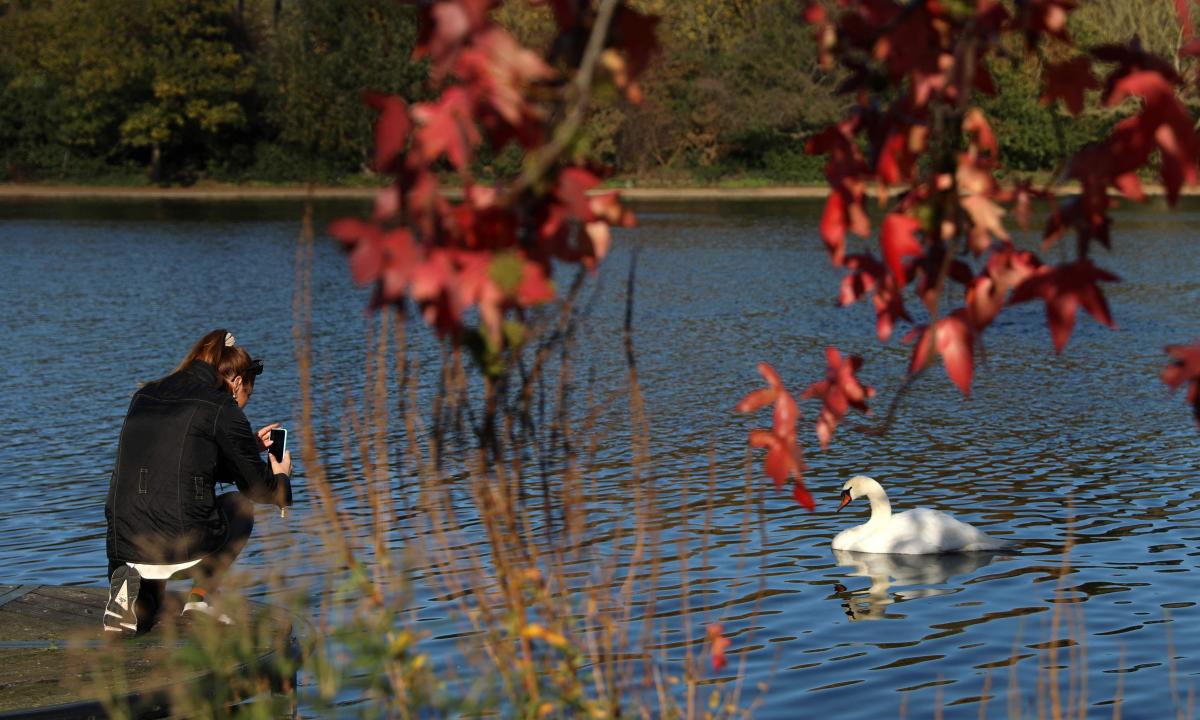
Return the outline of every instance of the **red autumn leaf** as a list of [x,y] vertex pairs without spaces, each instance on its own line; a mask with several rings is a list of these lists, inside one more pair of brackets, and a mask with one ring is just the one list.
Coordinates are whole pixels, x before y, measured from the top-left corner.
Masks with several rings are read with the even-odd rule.
[[974,86],[976,90],[989,97],[995,97],[999,93],[994,79],[986,64],[983,60],[983,52],[981,49],[977,54],[975,66],[975,71]]
[[482,140],[473,118],[473,102],[467,91],[461,87],[452,87],[444,92],[437,101],[416,104],[413,109],[413,118],[420,124],[415,134],[424,158],[428,163],[445,154],[456,169],[463,170],[468,166],[474,149]]
[[[939,57],[941,53],[941,44],[936,21],[921,3],[903,13],[896,13],[898,22],[891,22],[890,17],[888,24],[876,27],[887,27],[890,31],[878,37],[872,50],[875,58],[886,62],[891,78],[896,81],[910,73],[934,74],[939,70]],[[869,5],[884,6],[895,6],[894,2],[882,3],[865,3]],[[884,11],[889,15],[893,15],[893,7],[889,7]]]
[[1009,302],[1013,304],[1039,298],[1045,301],[1047,321],[1057,353],[1061,353],[1070,338],[1078,309],[1082,307],[1099,322],[1110,327],[1115,327],[1106,300],[1097,283],[1119,281],[1118,277],[1096,266],[1088,258],[1056,266],[1043,266],[1015,287]]
[[772,478],[777,489],[782,488],[789,477],[800,479],[804,467],[798,446],[793,439],[781,437],[773,432],[762,429],[751,430],[749,437],[749,446],[767,449],[764,464],[764,469],[768,477]]
[[[1000,0],[977,0],[976,9],[975,22],[980,29],[989,34],[994,35],[1001,31],[1013,19],[1007,9],[1001,4]],[[984,63],[977,63],[978,66],[983,67]]]
[[1009,236],[1003,227],[1002,218],[1005,212],[1001,207],[981,194],[972,194],[964,197],[960,200],[960,204],[967,212],[971,220],[972,226],[969,233],[969,248],[976,256],[981,255],[991,246],[993,237],[1000,240],[1008,240]]
[[1068,13],[1076,9],[1077,5],[1076,0],[1026,0],[1026,2],[1018,4],[1019,12],[1018,24],[1025,32],[1027,47],[1033,48],[1042,34],[1046,34],[1065,42],[1070,42],[1067,29]]
[[[382,254],[382,271],[380,275],[380,300],[391,303],[398,303],[406,296],[413,271],[422,256],[422,252],[409,231],[405,228],[395,228],[385,233],[380,240],[379,247]],[[353,269],[355,260],[352,256],[351,263]]]
[[934,335],[932,344],[927,339],[929,330],[928,326],[917,327],[906,336],[905,341],[915,343],[909,366],[909,373],[913,374],[924,368],[931,360],[930,352],[931,348],[940,354],[948,376],[964,395],[969,395],[973,374],[973,351],[975,335],[967,318],[965,309],[960,308],[941,319],[934,326]]
[[1172,206],[1177,205],[1182,185],[1195,185],[1197,181],[1197,143],[1195,133],[1189,129],[1180,134],[1176,127],[1163,123],[1155,132],[1155,139],[1160,151],[1160,176],[1167,195],[1168,204]]
[[491,271],[495,253],[488,251],[464,251],[460,250],[453,253],[456,275],[450,288],[454,303],[456,315],[460,315],[464,309],[477,306],[479,311],[480,323],[491,342],[496,346],[501,345],[504,293],[494,279]]
[[1176,390],[1182,384],[1188,383],[1188,402],[1192,405],[1195,418],[1200,425],[1200,343],[1190,345],[1171,345],[1164,348],[1170,359],[1169,364],[1162,370],[1161,379],[1171,390]]
[[727,665],[726,650],[731,644],[730,640],[724,637],[723,632],[723,626],[719,623],[713,623],[707,626],[706,633],[707,639],[710,646],[711,660],[712,670],[717,673]]
[[1042,263],[1032,252],[1018,250],[1006,243],[1003,249],[994,251],[989,258],[985,270],[968,285],[965,298],[965,309],[971,327],[977,331],[981,331],[991,323],[1002,308],[1009,290],[1033,274]]
[[994,134],[983,112],[977,108],[971,108],[963,118],[963,129],[970,137],[973,145],[994,159],[998,158],[999,154],[998,144]]
[[592,215],[606,222],[611,226],[630,228],[637,226],[636,218],[631,211],[620,203],[618,192],[614,191],[589,196],[588,205]]
[[448,291],[452,287],[455,274],[449,251],[439,248],[434,248],[427,256],[414,270],[412,277],[410,293],[414,300],[421,302],[433,301]]
[[613,41],[624,53],[627,60],[626,67],[629,78],[634,81],[648,66],[652,58],[660,49],[656,31],[660,18],[656,16],[639,13],[623,3],[618,8],[614,20]]
[[985,274],[981,274],[973,280],[967,289],[965,296],[965,307],[970,326],[978,332],[986,328],[995,318],[1003,306],[1004,300],[1004,292],[991,277]]
[[520,285],[517,290],[517,301],[523,307],[529,307],[554,300],[555,296],[554,283],[548,278],[545,268],[540,264],[530,260],[526,260],[523,265]]
[[[773,481],[777,489],[782,488],[789,478],[803,490],[802,474],[804,467],[801,449],[796,443],[796,423],[799,417],[799,410],[794,398],[784,387],[776,371],[765,363],[759,363],[758,370],[767,382],[767,387],[747,394],[734,409],[739,412],[752,412],[774,402],[772,426],[770,430],[760,429],[752,430],[749,435],[749,446],[767,449],[763,469]],[[794,486],[793,493],[798,500],[802,495]],[[811,510],[813,506],[805,505]]]
[[757,369],[767,383],[768,387],[747,394],[738,404],[735,408],[735,412],[753,412],[773,402],[780,391],[784,389],[779,375],[768,363],[758,363]]
[[[1172,206],[1177,202],[1181,186],[1185,183],[1191,185],[1197,182],[1197,161],[1200,157],[1200,143],[1197,139],[1190,114],[1176,95],[1173,84],[1157,71],[1131,72],[1114,83],[1107,103],[1114,106],[1130,96],[1142,97],[1145,106],[1134,122],[1124,121],[1118,128],[1126,133],[1141,151],[1146,148],[1152,138],[1161,155],[1161,176],[1168,195],[1168,201]],[[1131,171],[1137,168],[1126,165],[1117,170]]]
[[396,96],[367,91],[364,95],[364,102],[379,112],[374,125],[374,136],[375,152],[374,167],[381,172],[387,172],[395,159],[404,151],[411,128],[407,105],[402,99]]
[[787,440],[794,445],[796,433],[795,427],[799,417],[799,409],[795,399],[786,389],[780,387],[775,402],[772,420],[772,432],[778,436]]
[[822,450],[827,447],[839,423],[845,416],[849,408],[853,407],[863,412],[869,412],[866,401],[875,395],[874,389],[861,383],[855,375],[864,361],[858,356],[848,356],[844,358],[836,348],[831,346],[826,348],[826,375],[823,380],[813,383],[803,392],[800,399],[818,398],[822,400],[822,406],[816,425],[816,431]]
[[750,392],[739,401],[734,410],[741,413],[753,412],[774,402],[777,392],[775,388],[768,387],[758,389]]
[[503,28],[493,25],[475,34],[471,46],[462,51],[455,65],[455,75],[465,83],[473,87],[477,98],[491,109],[510,126],[519,126],[525,118],[537,116],[540,112],[526,101],[527,90],[531,85],[554,77],[554,72],[537,53],[522,46]]
[[806,139],[805,144],[805,154],[829,156],[823,171],[831,188],[848,195],[843,198],[851,206],[861,194],[861,178],[869,174],[869,170],[854,136],[860,122],[856,116],[847,120],[827,127],[820,132]]
[[364,237],[373,232],[378,232],[378,228],[375,224],[367,222],[357,218],[342,218],[332,222],[328,228],[329,234],[340,240],[348,248],[352,247]]
[[1174,86],[1179,83],[1173,82],[1158,71],[1136,71],[1123,76],[1114,82],[1111,93],[1107,97],[1105,104],[1111,107],[1120,104],[1125,98],[1134,96],[1143,98],[1146,104],[1145,112],[1156,123],[1172,121],[1179,115],[1187,116],[1187,111],[1175,95]]
[[397,303],[403,300],[408,291],[413,272],[421,261],[422,253],[408,229],[396,228],[385,232],[375,225],[352,219],[342,219],[331,224],[330,233],[339,238],[351,253],[349,263],[353,281],[360,285],[376,284],[376,293],[373,303]]
[[844,122],[829,126],[805,140],[805,153],[811,155],[819,155],[828,154],[836,158],[851,157],[859,154],[857,148],[853,142],[853,126]]
[[886,136],[879,148],[875,168],[876,175],[881,183],[886,186],[911,181],[915,173],[918,153],[923,150],[926,143],[923,134],[926,130],[924,126],[890,122],[881,132]]
[[802,506],[812,512],[815,508],[815,502],[811,494],[800,479],[796,478],[793,482],[793,498]]
[[1072,197],[1058,204],[1048,219],[1043,235],[1042,250],[1044,252],[1051,247],[1071,228],[1076,228],[1080,247],[1085,246],[1094,239],[1106,247],[1110,247],[1110,220],[1106,211],[1114,202],[1105,195],[1099,199],[1101,205],[1097,207],[1096,201],[1080,196]]
[[825,22],[826,16],[825,8],[816,0],[808,0],[805,5],[803,15],[805,22],[811,25],[819,25]]
[[1179,85],[1183,82],[1172,63],[1153,53],[1147,52],[1142,47],[1139,39],[1135,36],[1128,44],[1105,44],[1093,48],[1091,53],[1098,61],[1115,63],[1117,67],[1106,77],[1102,98],[1107,105],[1110,101],[1110,96],[1118,82],[1129,74],[1141,72],[1156,73],[1172,85]]
[[841,194],[837,192],[831,192],[826,201],[819,227],[819,233],[833,264],[837,267],[841,265],[844,259],[847,218],[845,204]]
[[595,221],[584,224],[584,234],[589,242],[589,248],[581,262],[590,269],[595,268],[595,261],[601,260],[607,255],[611,242],[611,233],[609,225],[603,221]]
[[351,254],[350,265],[352,278],[355,283],[362,285],[372,282],[378,275],[383,257],[379,244],[380,230],[376,225],[353,218],[344,218],[333,222],[329,227],[330,234],[339,239]]
[[1053,200],[1053,195],[1050,191],[1034,189],[1031,179],[1021,178],[1016,181],[1012,187],[999,190],[993,198],[1001,203],[1014,203],[1013,213],[1017,220],[1018,224],[1023,230],[1028,229],[1032,213],[1032,202],[1034,198]]
[[1083,111],[1085,91],[1093,89],[1099,89],[1102,85],[1092,72],[1090,59],[1085,56],[1080,56],[1071,60],[1060,63],[1047,64],[1043,74],[1044,91],[1040,99],[1041,105],[1048,105],[1055,100],[1061,100],[1072,115],[1078,115]]
[[[927,254],[907,264],[908,275],[917,277],[915,289],[918,296],[931,312],[935,312],[941,291],[938,283],[945,251],[945,247],[935,247]],[[973,269],[965,262],[956,258],[949,265],[947,277],[965,287],[971,283],[974,277]]]
[[450,64],[460,49],[472,27],[471,18],[464,7],[456,2],[440,2],[422,7],[420,20],[418,24],[419,32],[413,55],[414,60],[428,56],[431,61],[433,81],[439,81],[448,72]]
[[839,305],[846,306],[853,303],[868,293],[873,293],[873,305],[875,310],[877,334],[881,342],[887,342],[892,334],[896,320],[901,319],[911,322],[911,318],[904,307],[902,296],[894,277],[888,274],[883,264],[871,255],[856,254],[845,258],[845,266],[852,271],[842,279],[839,296]]
[[913,217],[897,213],[890,213],[883,219],[880,235],[880,240],[885,263],[899,286],[903,288],[907,283],[904,266],[904,258],[921,255],[924,249],[915,234],[920,227],[919,221]]
[[582,168],[573,166],[562,169],[559,175],[556,194],[565,206],[568,215],[574,219],[584,222],[590,222],[595,219],[591,207],[587,193],[599,184],[600,180],[592,173]]
[[[1105,179],[1116,185],[1124,175],[1133,174],[1147,164],[1150,154],[1154,148],[1154,133],[1157,123],[1144,112],[1118,122],[1103,143],[1086,148],[1077,154],[1078,162],[1073,158],[1070,169],[1071,175],[1080,179],[1081,183],[1090,184],[1094,180],[1098,188]],[[1096,157],[1089,157],[1087,150],[1095,149]]]
[[876,163],[876,175],[885,186],[897,184],[906,176],[901,166],[900,155],[906,146],[905,135],[899,131],[888,136],[880,149],[878,159]]

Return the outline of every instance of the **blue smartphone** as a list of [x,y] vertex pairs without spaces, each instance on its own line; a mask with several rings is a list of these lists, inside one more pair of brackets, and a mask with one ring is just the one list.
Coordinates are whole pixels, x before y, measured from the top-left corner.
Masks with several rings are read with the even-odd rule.
[[287,439],[287,431],[283,428],[275,428],[270,431],[270,436],[271,443],[268,448],[268,452],[274,457],[277,462],[282,462],[283,454],[286,449]]

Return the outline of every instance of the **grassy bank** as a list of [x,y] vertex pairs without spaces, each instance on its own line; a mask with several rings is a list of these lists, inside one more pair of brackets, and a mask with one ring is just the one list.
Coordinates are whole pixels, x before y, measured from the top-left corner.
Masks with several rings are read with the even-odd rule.
[[[62,184],[0,184],[0,199],[36,198],[55,199],[88,198],[143,199],[242,200],[358,198],[367,199],[372,197],[378,188],[346,186],[201,184],[185,187],[76,185]],[[757,186],[735,187],[711,186],[666,186],[644,187],[631,183],[612,183],[611,188],[620,190],[626,198],[634,200],[695,200],[753,198],[822,198],[828,192],[825,186]]]
[[[239,200],[336,199],[370,199],[379,189],[374,186],[204,183],[187,186],[61,184],[57,183],[0,183],[0,200],[27,199],[172,199],[214,201]],[[647,184],[630,179],[616,179],[606,184],[604,188],[619,190],[625,199],[686,201],[690,200],[787,199],[824,198],[829,193],[826,185],[792,185],[751,182],[744,178],[732,178],[729,182],[709,185],[695,184]],[[1166,194],[1161,186],[1148,183],[1143,186],[1147,196],[1158,197]],[[1055,187],[1059,194],[1070,194],[1080,191],[1074,183]],[[1200,196],[1200,187],[1184,187],[1181,194],[1185,196]],[[447,194],[454,198],[457,194],[452,188]]]

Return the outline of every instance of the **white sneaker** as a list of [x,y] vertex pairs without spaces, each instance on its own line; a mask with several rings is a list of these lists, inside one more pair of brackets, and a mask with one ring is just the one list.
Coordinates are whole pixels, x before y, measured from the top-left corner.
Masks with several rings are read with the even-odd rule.
[[123,564],[112,573],[110,580],[110,590],[103,618],[104,631],[130,635],[137,633],[137,621],[135,606],[140,589],[140,576],[136,569]]
[[181,618],[190,619],[196,617],[193,613],[201,614],[213,619],[218,623],[224,625],[233,625],[233,620],[227,615],[218,610],[205,601],[190,601],[185,604],[181,613]]

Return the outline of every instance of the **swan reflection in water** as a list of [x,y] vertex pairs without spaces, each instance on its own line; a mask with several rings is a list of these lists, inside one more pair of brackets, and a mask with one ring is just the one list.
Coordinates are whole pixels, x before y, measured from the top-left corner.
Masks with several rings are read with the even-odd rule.
[[867,553],[843,550],[832,550],[838,565],[853,568],[847,575],[870,578],[870,586],[865,590],[848,590],[839,582],[834,596],[842,601],[843,608],[850,620],[869,620],[900,617],[886,612],[889,605],[914,599],[958,592],[957,588],[937,587],[955,576],[969,573],[988,564],[998,555],[994,552],[972,552],[931,555],[914,555]]

